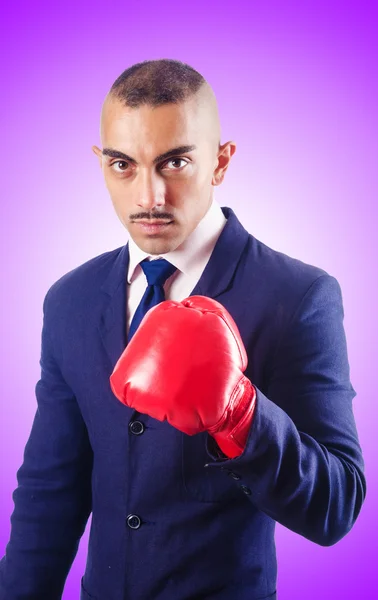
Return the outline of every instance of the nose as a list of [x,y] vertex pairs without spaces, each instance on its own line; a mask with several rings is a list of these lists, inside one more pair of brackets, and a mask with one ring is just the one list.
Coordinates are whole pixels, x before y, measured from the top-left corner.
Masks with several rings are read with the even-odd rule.
[[165,204],[165,189],[164,182],[160,179],[156,173],[150,172],[146,169],[142,169],[139,174],[136,193],[137,195],[137,205],[146,210],[150,210],[157,206],[161,206]]

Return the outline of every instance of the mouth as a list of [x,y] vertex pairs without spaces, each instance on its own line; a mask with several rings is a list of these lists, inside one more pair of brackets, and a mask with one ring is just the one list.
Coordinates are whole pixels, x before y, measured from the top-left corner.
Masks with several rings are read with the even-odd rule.
[[174,221],[153,221],[149,220],[147,221],[134,221],[133,223],[137,228],[145,233],[153,234],[160,233],[164,230],[168,228]]

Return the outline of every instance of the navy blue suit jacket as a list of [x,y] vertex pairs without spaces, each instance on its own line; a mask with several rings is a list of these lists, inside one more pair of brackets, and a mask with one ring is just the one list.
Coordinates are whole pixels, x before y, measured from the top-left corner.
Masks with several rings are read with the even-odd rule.
[[340,286],[335,278],[324,271],[269,248],[246,231],[230,208],[221,208],[228,219],[206,267],[192,294],[210,296],[223,304],[235,320],[250,358],[246,374],[257,388],[257,407],[245,450],[237,459],[223,459],[208,432],[190,436],[121,404],[110,390],[109,377],[126,344],[126,276],[128,260],[128,245],[97,256],[64,275],[50,287],[44,299],[40,379],[36,385],[37,409],[14,494],[11,536],[0,566],[0,600],[59,600],[90,513],[92,518],[86,570],[82,580],[81,598],[103,600],[276,599],[276,562],[274,531],[276,521],[319,545],[329,546],[342,538],[353,526],[365,496],[364,466],[352,409],[355,392],[350,382]]

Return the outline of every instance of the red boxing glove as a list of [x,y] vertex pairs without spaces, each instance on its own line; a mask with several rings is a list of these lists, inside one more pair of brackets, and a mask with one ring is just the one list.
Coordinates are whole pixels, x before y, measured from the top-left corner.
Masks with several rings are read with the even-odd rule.
[[207,431],[216,441],[221,450],[230,458],[238,456],[243,452],[255,409],[256,391],[250,380],[242,374],[247,366],[247,355],[237,327],[231,316],[219,302],[204,296],[191,296],[180,302],[165,300],[148,311],[116,364],[110,379],[111,390],[120,401],[130,407],[161,421],[167,420],[174,427],[189,435]]

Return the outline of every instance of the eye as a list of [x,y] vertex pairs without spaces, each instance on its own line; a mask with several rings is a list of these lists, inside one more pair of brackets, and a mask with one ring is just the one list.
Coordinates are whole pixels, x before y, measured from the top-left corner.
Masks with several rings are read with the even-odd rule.
[[[127,168],[128,164],[126,161],[122,160],[120,160],[113,162],[110,166],[113,168],[115,164],[116,165],[126,165]],[[117,170],[119,169],[114,169],[117,173],[123,172],[127,169],[123,169]]]
[[[174,163],[183,162],[185,167],[188,163],[189,162],[179,157],[175,157],[170,159],[162,166],[168,165],[170,163]],[[176,167],[173,168],[173,170],[178,170],[182,168],[182,167],[179,166],[178,168]]]

